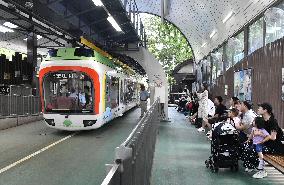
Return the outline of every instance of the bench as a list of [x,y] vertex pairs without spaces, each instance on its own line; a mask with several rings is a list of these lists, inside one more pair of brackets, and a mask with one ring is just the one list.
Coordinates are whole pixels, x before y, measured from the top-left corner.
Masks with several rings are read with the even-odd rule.
[[[282,173],[284,174],[284,155],[278,155],[268,154],[264,154],[264,160],[268,163],[274,167]],[[282,141],[282,142],[284,146],[284,141]],[[283,130],[284,132],[284,129]]]
[[264,154],[264,160],[268,163],[274,167],[282,173],[284,174],[284,156],[282,155],[265,154]]

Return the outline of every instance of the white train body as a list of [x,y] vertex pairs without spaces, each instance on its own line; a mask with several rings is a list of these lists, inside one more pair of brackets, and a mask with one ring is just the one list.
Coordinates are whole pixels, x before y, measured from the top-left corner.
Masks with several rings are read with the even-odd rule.
[[[138,94],[139,94],[139,77],[126,74],[124,70],[117,71],[117,67],[111,63],[112,61],[95,52],[95,57],[85,57],[71,56],[75,52],[75,48],[67,48],[56,51],[60,57],[50,57],[41,64],[39,73],[40,85],[40,91],[42,103],[43,115],[47,125],[53,128],[72,131],[79,130],[88,130],[98,128],[115,118],[121,116],[127,111],[136,106],[139,102]],[[101,59],[103,61],[97,61]]]

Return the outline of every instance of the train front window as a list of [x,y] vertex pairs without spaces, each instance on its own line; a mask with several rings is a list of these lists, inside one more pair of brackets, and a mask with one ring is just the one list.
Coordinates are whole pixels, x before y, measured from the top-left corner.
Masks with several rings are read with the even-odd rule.
[[61,71],[59,72],[53,72],[49,73],[44,77],[43,86],[44,94],[45,112],[71,113],[93,113],[93,93],[94,95],[93,85],[92,81],[89,76],[81,72],[65,71]]

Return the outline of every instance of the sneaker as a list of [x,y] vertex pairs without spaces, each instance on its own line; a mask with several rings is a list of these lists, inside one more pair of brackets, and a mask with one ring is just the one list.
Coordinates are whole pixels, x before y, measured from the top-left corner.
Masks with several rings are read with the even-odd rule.
[[252,176],[254,178],[259,179],[263,178],[267,176],[267,172],[265,170],[261,170],[259,171]]
[[211,129],[210,132],[209,130],[206,134],[206,136],[210,136],[212,133]]
[[199,132],[205,132],[205,129],[201,127],[198,129],[196,130]]
[[245,172],[251,172],[255,169],[246,168],[245,167]]

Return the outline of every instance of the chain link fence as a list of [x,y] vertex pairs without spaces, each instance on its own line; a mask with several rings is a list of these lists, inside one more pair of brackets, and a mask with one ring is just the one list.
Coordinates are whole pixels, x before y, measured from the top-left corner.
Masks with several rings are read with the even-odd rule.
[[8,95],[0,95],[0,117],[4,118],[7,117],[25,116],[32,115],[39,115],[41,111],[41,106],[40,97],[36,96],[30,96]]
[[160,118],[161,107],[159,101],[160,100],[156,100],[144,117],[142,118],[129,136],[120,146],[116,148],[115,153],[115,164],[106,164],[108,173],[106,177],[101,185],[150,185],[150,179],[154,153],[157,133],[157,124]]

